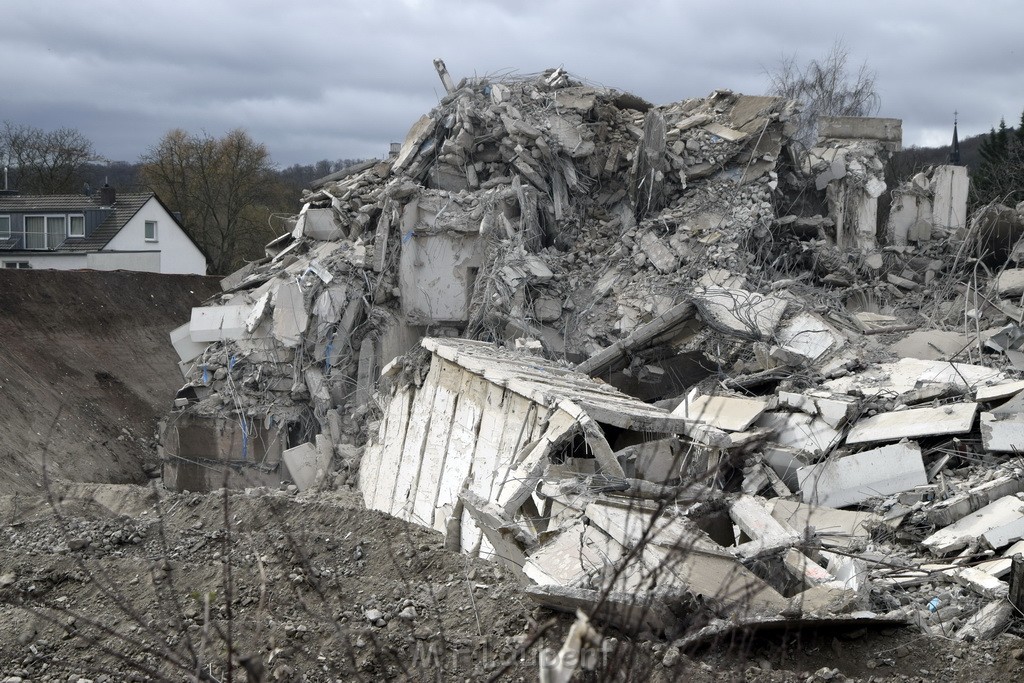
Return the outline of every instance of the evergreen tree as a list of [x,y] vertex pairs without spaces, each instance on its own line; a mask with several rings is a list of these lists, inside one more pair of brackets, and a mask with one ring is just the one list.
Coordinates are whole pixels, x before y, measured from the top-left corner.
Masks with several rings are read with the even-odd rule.
[[971,197],[974,207],[994,202],[1000,202],[1011,206],[1024,199],[1024,112],[1022,112],[1020,125],[1015,129],[1006,127],[1005,119],[1001,119],[998,129],[993,128],[978,148],[982,162],[971,178]]

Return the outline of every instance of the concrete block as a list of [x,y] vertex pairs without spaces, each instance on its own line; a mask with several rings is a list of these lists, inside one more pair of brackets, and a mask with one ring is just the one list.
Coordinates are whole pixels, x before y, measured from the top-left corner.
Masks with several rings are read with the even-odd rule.
[[841,507],[861,503],[873,497],[890,495],[928,484],[919,445],[912,442],[892,445],[840,458],[831,459],[817,465],[801,468],[797,472],[802,498],[805,503],[835,507]]
[[999,296],[1005,298],[1019,297],[1024,295],[1024,269],[1007,269],[1000,273],[995,279],[994,286]]
[[920,408],[879,414],[860,421],[852,428],[845,441],[849,445],[887,441],[895,441],[900,439],[965,433],[971,431],[978,405],[972,402],[942,406],[935,408]]
[[640,238],[640,247],[657,270],[662,273],[671,273],[678,269],[680,262],[679,256],[661,240],[650,232],[644,231]]
[[331,208],[308,208],[304,214],[305,218],[303,229],[304,236],[313,239],[324,241],[333,241],[341,239],[346,236],[345,231],[337,220],[337,213]]
[[253,307],[246,305],[224,305],[193,308],[189,325],[189,334],[193,342],[209,342],[225,340],[236,340],[246,337],[245,322]]
[[935,554],[941,555],[960,550],[980,538],[991,547],[997,549],[1024,538],[1024,502],[1014,496],[1005,496],[929,536],[921,543]]
[[301,491],[307,490],[316,483],[318,472],[322,473],[327,471],[330,463],[329,458],[325,458],[320,449],[312,443],[307,443],[285,450],[282,455],[282,459],[287,467],[291,479]]
[[182,363],[187,363],[199,356],[204,352],[208,344],[193,341],[190,332],[191,323],[186,323],[170,331],[170,340]]

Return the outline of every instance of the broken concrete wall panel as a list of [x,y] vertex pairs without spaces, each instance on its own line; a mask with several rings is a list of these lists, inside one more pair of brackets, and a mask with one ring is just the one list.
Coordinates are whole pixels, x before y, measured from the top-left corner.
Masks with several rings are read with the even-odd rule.
[[[464,453],[451,452],[450,445],[454,417],[458,401],[458,392],[461,388],[464,372],[460,366],[441,360],[437,363],[438,369],[434,399],[430,408],[430,418],[420,459],[417,486],[411,496],[411,508],[410,521],[429,527],[435,524],[435,506],[444,469],[449,466],[459,470],[466,469],[456,462],[456,458],[465,457]],[[443,532],[446,527],[436,528]]]
[[372,397],[377,376],[376,371],[376,348],[372,338],[366,335],[361,342],[359,351],[356,389],[354,398],[356,407],[368,406]]
[[521,584],[528,585],[533,583],[522,571],[528,559],[522,543],[518,542],[509,526],[511,521],[502,517],[502,513],[485,500],[469,491],[464,491],[459,495],[464,507],[495,551],[494,556],[495,561],[509,569]]
[[397,470],[394,494],[390,507],[387,511],[394,516],[407,520],[411,519],[413,502],[420,478],[424,452],[428,445],[427,439],[433,415],[433,410],[441,368],[441,364],[432,363],[423,384],[417,392],[410,408],[410,416]]
[[1009,382],[999,383],[988,386],[979,386],[975,392],[975,400],[979,402],[990,402],[1010,398],[1024,391],[1024,380]]
[[555,534],[553,539],[529,554],[523,568],[524,574],[536,584],[544,586],[549,585],[568,586],[583,578],[587,574],[608,564],[621,557],[622,548],[610,538],[579,521]]
[[788,602],[779,592],[744,566],[734,557],[717,556],[712,554],[675,552],[656,545],[644,547],[644,553],[652,555],[649,563],[659,567],[657,577],[660,585],[664,584],[678,589],[683,588],[694,596],[722,606],[728,612],[736,614],[763,613],[775,614],[787,608]]
[[[516,458],[514,465],[499,481],[498,491],[492,497],[495,502],[506,514],[513,515],[536,489],[556,449],[566,445],[578,428],[578,420],[563,410],[557,410],[547,420],[547,427],[539,439],[528,443]],[[542,418],[535,423],[538,429],[544,423]]]
[[812,534],[826,546],[835,547],[846,547],[865,543],[871,538],[871,529],[883,523],[882,517],[871,512],[841,510],[819,505],[811,505],[790,500],[777,499],[772,502],[772,516],[804,535]]
[[892,151],[898,151],[902,143],[902,120],[894,118],[864,117],[853,116],[822,116],[819,121],[818,135],[820,140],[875,140],[891,146]]
[[400,457],[409,420],[409,409],[415,390],[410,387],[398,389],[386,407],[376,435],[367,444],[360,464],[359,487],[363,495],[364,503],[368,509],[388,511],[394,494],[394,486]]
[[[304,217],[305,221],[301,223],[301,235],[311,239],[326,241],[334,241],[347,237],[346,230],[338,221],[336,212],[331,208],[309,208],[300,219]],[[295,230],[299,230],[300,225],[298,223]]]
[[913,442],[892,445],[838,458],[833,458],[813,466],[801,468],[797,472],[802,498],[805,503],[838,508],[862,503],[871,498],[903,492],[928,483],[919,446]]
[[527,587],[526,594],[539,605],[559,612],[593,614],[595,618],[608,623],[630,635],[645,633],[674,635],[679,629],[678,619],[667,606],[665,597],[657,592],[648,593],[614,592],[551,585]]
[[446,456],[446,462],[441,472],[435,504],[435,511],[432,525],[435,529],[444,530],[455,513],[459,495],[472,471],[476,457],[476,444],[490,384],[469,372],[463,374],[463,379],[458,396],[458,400],[452,422],[452,428],[448,446],[451,456]]
[[497,447],[496,466],[492,473],[492,478],[487,498],[500,506],[517,487],[513,474],[519,464],[518,457],[526,444],[534,440],[534,433],[540,418],[537,404],[517,395],[510,395],[506,402],[507,406],[505,414],[506,424]]
[[403,313],[410,324],[421,325],[440,323],[461,323],[468,320],[470,302],[476,275],[481,266],[481,249],[478,236],[463,234],[414,234],[403,236],[399,261],[399,285]]
[[890,350],[894,353],[905,358],[914,358],[924,360],[946,360],[958,356],[972,346],[976,346],[976,338],[956,332],[939,330],[919,330],[911,333],[891,346]]
[[935,226],[951,230],[958,230],[964,228],[967,223],[967,204],[969,183],[967,166],[942,165],[935,168],[932,173],[932,182],[934,198],[932,222]]
[[889,441],[894,441],[905,438],[916,438],[930,436],[962,434],[971,431],[978,405],[973,403],[952,404],[935,408],[916,408],[900,411],[879,414],[857,422],[848,434],[846,441],[847,445]]
[[779,391],[777,395],[780,405],[804,412],[810,415],[819,417],[828,425],[834,429],[839,429],[853,417],[858,408],[858,404],[852,397],[831,395],[827,392],[817,392],[811,391],[801,394],[793,392]]
[[[502,387],[489,382],[476,438],[468,489],[488,501],[495,474],[498,467],[498,451],[505,428],[515,429],[515,426],[508,426],[506,418],[506,399],[510,394]],[[461,547],[468,552],[479,545],[481,538],[481,533],[468,513],[463,512],[461,528]]]
[[921,360],[913,358],[905,358],[893,363],[881,363],[861,372],[826,381],[822,387],[836,393],[869,396],[883,395],[898,398],[919,394],[922,389],[933,388],[938,392],[945,392],[949,390],[972,391],[977,387],[984,386],[1007,379],[1005,374],[998,370],[982,366],[955,362]]

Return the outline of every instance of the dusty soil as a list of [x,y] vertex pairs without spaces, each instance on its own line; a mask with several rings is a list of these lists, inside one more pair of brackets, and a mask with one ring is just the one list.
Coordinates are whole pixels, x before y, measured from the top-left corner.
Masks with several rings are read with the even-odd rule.
[[0,270],[0,407],[0,492],[38,490],[44,461],[50,476],[60,480],[145,483],[147,466],[154,466],[152,442],[157,419],[167,411],[182,380],[167,333],[189,319],[190,308],[219,290],[218,278],[123,272]]
[[[118,483],[146,481],[146,466],[153,463],[152,429],[181,382],[167,332],[187,319],[189,308],[217,290],[216,279],[118,273],[0,272],[0,398],[0,677],[0,681],[69,681],[192,680],[198,670],[206,680],[227,681],[226,661],[261,666],[268,680],[536,680],[540,648],[558,649],[573,618],[534,607],[500,568],[444,549],[440,535],[364,509],[356,492],[345,490],[299,496],[261,489],[224,496],[170,493],[152,481],[146,486]],[[980,645],[922,637],[914,628],[800,632],[734,640],[682,654],[668,642],[632,639],[597,625],[605,639],[602,648],[586,651],[597,671],[577,675],[578,680],[802,681],[1000,681],[1024,674],[1024,641],[1011,635]],[[44,459],[52,475],[45,484],[40,474]],[[247,679],[237,667],[230,680]]]
[[[175,494],[153,486],[79,484],[55,487],[46,493],[0,496],[0,674],[31,681],[106,680],[181,680],[199,664],[214,680],[225,681],[228,637],[235,657],[262,666],[267,680],[484,680],[498,673],[503,680],[536,680],[539,648],[558,648],[572,619],[530,605],[512,579],[497,566],[445,550],[438,534],[362,508],[357,495],[344,491],[298,496],[262,489],[233,494]],[[632,640],[601,627],[606,649],[588,651],[599,668],[588,680],[752,680],[999,681],[1024,674],[1024,643],[1013,635],[983,644],[961,644],[922,636],[911,628],[789,633],[724,643],[682,654],[666,642]],[[233,680],[246,680],[240,669]]]

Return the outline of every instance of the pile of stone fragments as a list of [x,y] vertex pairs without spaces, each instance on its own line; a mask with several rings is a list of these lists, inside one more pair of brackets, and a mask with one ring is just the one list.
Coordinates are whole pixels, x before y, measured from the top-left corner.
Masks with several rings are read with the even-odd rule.
[[182,490],[293,484],[302,490],[358,486],[367,506],[443,532],[450,546],[504,563],[538,602],[560,610],[582,609],[625,630],[701,640],[739,626],[818,623],[914,623],[924,631],[963,639],[988,638],[1006,628],[1024,598],[1024,566],[1012,558],[1024,549],[1024,468],[1015,453],[1024,446],[1024,271],[1012,267],[1024,250],[1024,207],[991,206],[966,219],[967,169],[936,166],[895,187],[886,187],[885,164],[902,140],[898,119],[823,118],[816,147],[795,144],[797,103],[723,91],[659,107],[626,93],[583,84],[559,68],[531,77],[453,81],[438,62],[447,94],[385,161],[370,161],[322,179],[305,195],[293,229],[267,245],[266,257],[223,279],[223,293],[171,334],[186,382],[161,433],[165,483]]

